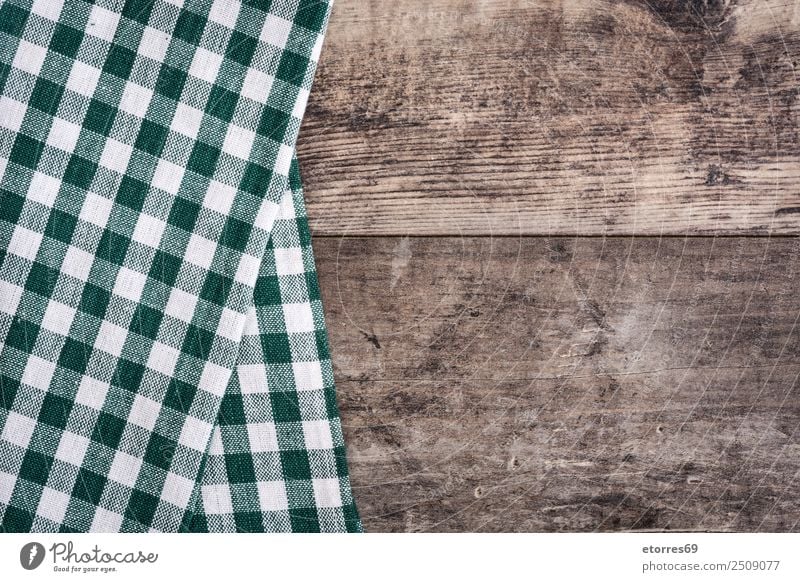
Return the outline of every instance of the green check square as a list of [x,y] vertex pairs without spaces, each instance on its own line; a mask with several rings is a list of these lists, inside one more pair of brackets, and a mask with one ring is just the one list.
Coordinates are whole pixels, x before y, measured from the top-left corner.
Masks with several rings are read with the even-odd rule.
[[133,489],[127,507],[125,514],[126,518],[142,524],[148,524],[152,522],[158,506],[159,501],[157,497],[144,492],[137,489]]
[[198,14],[187,10],[183,10],[178,17],[175,27],[175,36],[192,45],[197,45],[201,38],[206,21],[203,17]]
[[246,67],[250,64],[258,44],[257,40],[246,34],[242,33],[235,29],[231,34],[226,52],[226,57]]
[[149,188],[148,184],[127,175],[122,177],[119,188],[117,193],[116,202],[129,208],[135,211],[140,211],[143,207]]
[[65,341],[57,364],[62,367],[76,372],[82,375],[85,371],[92,351],[92,347],[69,337]]
[[162,311],[150,307],[142,303],[137,306],[132,318],[130,326],[131,330],[141,335],[150,339],[156,339],[160,325],[164,315]]
[[91,161],[77,155],[72,155],[68,163],[64,175],[63,180],[72,185],[82,189],[88,189],[93,179],[97,169],[97,165]]
[[41,111],[50,115],[55,115],[58,109],[61,98],[64,92],[64,87],[47,79],[40,77],[35,84],[29,101],[29,105],[38,109]]
[[194,385],[172,378],[168,387],[164,401],[164,405],[175,410],[185,413],[189,411],[197,391]]
[[151,269],[148,275],[151,278],[159,281],[170,287],[174,285],[181,267],[183,263],[180,258],[161,250],[157,250],[153,259]]
[[23,134],[18,134],[13,146],[9,157],[10,161],[31,169],[36,169],[45,144]]
[[8,347],[13,347],[21,351],[26,352],[32,350],[41,327],[33,323],[25,320],[18,316],[13,319],[6,336],[5,343]]
[[165,470],[169,470],[172,458],[177,447],[177,443],[154,432],[151,435],[144,456],[144,461],[154,466]]
[[192,232],[196,223],[200,210],[200,205],[195,202],[182,198],[176,197],[169,212],[168,223],[185,231]]
[[188,161],[187,168],[201,175],[208,177],[213,176],[220,153],[219,149],[197,140]]
[[168,128],[150,120],[146,119],[142,121],[139,133],[134,144],[135,148],[157,157],[161,154],[167,139],[168,133]]
[[34,262],[29,272],[25,285],[25,289],[45,297],[50,297],[55,287],[59,276],[59,272],[40,263]]
[[287,51],[282,54],[276,77],[280,79],[296,86],[302,86],[305,79],[307,70],[310,64],[308,58],[289,51]]
[[202,360],[206,359],[211,349],[214,342],[214,333],[194,325],[189,324],[181,351]]
[[114,415],[103,412],[100,412],[94,427],[94,430],[91,436],[92,441],[103,445],[113,450],[118,447],[125,429],[125,421]]
[[73,58],[77,53],[83,37],[83,33],[69,26],[58,23],[56,24],[50,45],[50,49],[67,57]]
[[181,69],[167,65],[163,65],[160,72],[155,88],[156,92],[166,97],[178,101],[182,91],[187,78],[187,73]]
[[45,485],[47,481],[47,477],[53,459],[29,448],[25,453],[18,474],[20,478],[36,483],[40,485]]
[[325,3],[318,0],[300,0],[298,5],[296,14],[294,19],[294,23],[307,29],[316,32],[320,32],[325,24],[328,14],[329,8]]
[[24,29],[28,16],[28,11],[7,2],[0,6],[0,31],[11,37],[19,37]]
[[239,97],[236,93],[215,84],[210,91],[206,107],[206,113],[214,116],[223,121],[227,122],[232,119]]
[[91,283],[87,283],[84,288],[83,294],[81,298],[80,309],[84,312],[93,315],[98,318],[104,317],[110,298],[111,294],[108,290]]
[[77,223],[77,217],[57,209],[52,209],[45,231],[45,235],[69,245]]
[[78,473],[74,488],[72,492],[73,497],[83,500],[94,505],[99,505],[103,490],[107,481],[105,477],[85,468],[81,468]]
[[112,44],[103,66],[103,72],[114,75],[122,79],[127,79],[131,73],[136,57],[136,53],[122,45],[118,44]]
[[83,126],[102,135],[107,135],[113,123],[117,113],[117,109],[108,104],[96,99],[92,99],[90,103],[83,121]]

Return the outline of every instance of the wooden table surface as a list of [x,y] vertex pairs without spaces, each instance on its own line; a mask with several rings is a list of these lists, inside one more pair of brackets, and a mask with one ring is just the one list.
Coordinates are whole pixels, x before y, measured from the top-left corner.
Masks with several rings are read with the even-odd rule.
[[800,292],[800,0],[437,0],[337,0],[300,139],[299,149],[356,500],[368,531],[571,531],[626,530],[796,531],[800,529]]

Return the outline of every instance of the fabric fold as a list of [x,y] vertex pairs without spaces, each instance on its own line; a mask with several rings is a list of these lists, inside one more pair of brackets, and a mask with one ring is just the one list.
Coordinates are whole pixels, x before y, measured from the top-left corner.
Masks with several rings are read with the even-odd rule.
[[324,324],[294,148],[330,13],[330,2],[315,0],[235,1],[231,0],[6,0],[0,3],[0,324],[0,523],[5,531],[359,531],[360,525],[350,490]]

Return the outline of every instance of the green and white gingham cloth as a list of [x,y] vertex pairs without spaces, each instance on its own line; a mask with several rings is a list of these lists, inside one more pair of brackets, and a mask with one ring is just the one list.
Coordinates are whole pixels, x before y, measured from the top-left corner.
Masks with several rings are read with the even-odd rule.
[[0,527],[5,531],[214,531],[361,531],[351,492],[321,302],[294,148],[330,11],[330,1],[315,0],[0,0]]

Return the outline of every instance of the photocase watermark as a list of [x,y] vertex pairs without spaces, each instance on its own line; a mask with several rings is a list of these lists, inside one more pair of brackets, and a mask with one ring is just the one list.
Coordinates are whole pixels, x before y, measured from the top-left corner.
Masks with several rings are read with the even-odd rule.
[[34,570],[43,562],[45,555],[45,550],[43,545],[37,542],[29,542],[23,546],[20,552],[20,563],[23,568],[27,570]]
[[26,543],[20,550],[20,565],[27,570],[33,570],[41,566],[49,553],[52,560],[52,567],[55,572],[90,573],[96,572],[105,573],[117,571],[117,565],[126,564],[151,564],[156,562],[159,556],[157,553],[140,551],[107,551],[96,544],[88,550],[77,549],[72,541],[54,543],[47,551],[42,544],[37,542]]

